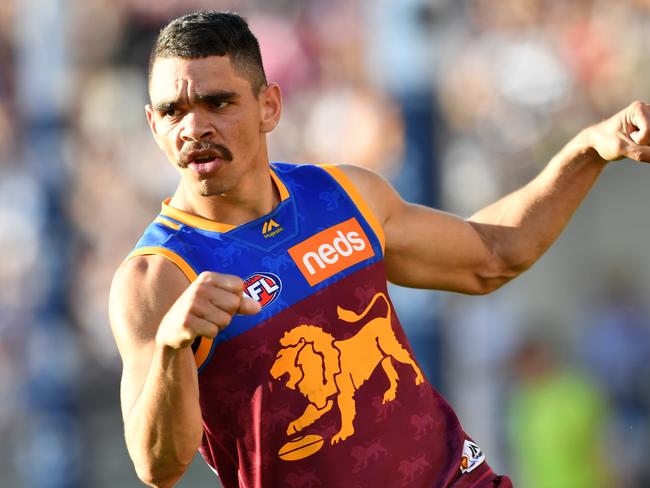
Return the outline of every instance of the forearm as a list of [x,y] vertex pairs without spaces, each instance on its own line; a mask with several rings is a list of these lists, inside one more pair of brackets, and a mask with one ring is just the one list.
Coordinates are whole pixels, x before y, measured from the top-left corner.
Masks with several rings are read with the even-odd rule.
[[481,235],[493,254],[512,277],[529,268],[552,244],[562,231],[601,173],[606,163],[590,145],[590,129],[586,129],[573,139],[555,156],[538,176],[525,186],[473,215],[469,220]]
[[125,416],[125,431],[127,446],[139,477],[147,484],[161,487],[172,486],[183,474],[191,462],[201,441],[202,427],[198,396],[198,383],[195,363],[190,348],[174,349],[156,344],[149,370],[141,392],[133,405]]
[[650,105],[636,102],[615,115],[582,131],[555,156],[534,180],[519,190],[465,219],[431,209],[403,202],[385,181],[363,170],[345,167],[346,174],[358,188],[381,224],[385,239],[385,260],[388,277],[394,283],[405,286],[446,290],[471,294],[484,294],[493,291],[530,267],[555,241],[598,178],[608,161],[627,158],[650,163]]

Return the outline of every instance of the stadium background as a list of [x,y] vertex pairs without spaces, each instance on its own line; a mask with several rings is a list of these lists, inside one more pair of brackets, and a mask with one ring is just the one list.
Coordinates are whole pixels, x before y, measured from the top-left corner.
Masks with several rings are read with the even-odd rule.
[[[570,0],[464,0],[285,1],[5,0],[0,3],[0,405],[0,487],[139,487],[124,446],[118,400],[120,362],[107,324],[106,301],[112,273],[174,187],[175,173],[151,140],[142,108],[146,101],[146,60],[155,34],[166,19],[194,8],[234,9],[245,15],[260,38],[268,76],[282,84],[286,103],[281,126],[271,135],[271,158],[277,161],[346,162],[368,166],[387,175],[407,198],[466,216],[530,179],[573,133],[638,99],[650,100],[650,2],[646,0]],[[592,487],[587,471],[597,471],[603,486],[650,487],[650,466],[644,458],[650,447],[650,318],[646,298],[650,289],[649,168],[628,162],[611,164],[562,237],[530,272],[491,296],[477,297],[394,289],[394,297],[407,331],[430,380],[445,394],[496,470],[509,473],[524,487]],[[212,472],[198,461],[178,486],[216,486]]]

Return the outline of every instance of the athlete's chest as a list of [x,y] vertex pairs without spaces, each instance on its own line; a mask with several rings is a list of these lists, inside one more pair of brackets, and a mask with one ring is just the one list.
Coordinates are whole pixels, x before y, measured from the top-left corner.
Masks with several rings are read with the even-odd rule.
[[260,313],[252,316],[236,315],[228,327],[221,332],[214,342],[202,340],[201,347],[204,352],[196,362],[201,365],[212,356],[215,347],[260,326],[284,310],[292,308],[314,294],[322,294],[330,285],[344,279],[351,274],[382,259],[382,251],[380,242],[355,203],[333,179],[321,174],[317,180],[308,176],[282,175],[288,194],[271,213],[261,218],[225,232],[218,232],[192,227],[183,228],[176,243],[180,252],[196,272],[211,271],[239,276],[244,282],[243,292],[262,306]]

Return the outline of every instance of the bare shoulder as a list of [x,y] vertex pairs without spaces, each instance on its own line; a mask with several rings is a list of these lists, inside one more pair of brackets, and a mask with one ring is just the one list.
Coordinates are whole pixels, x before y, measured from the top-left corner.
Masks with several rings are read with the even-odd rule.
[[369,169],[354,165],[347,164],[335,165],[335,167],[344,173],[360,194],[383,226],[397,206],[404,203],[401,198],[389,182],[381,175]]
[[116,272],[112,282],[109,300],[109,313],[111,326],[119,349],[123,357],[131,347],[149,341],[154,337],[160,322],[167,311],[189,285],[189,280],[176,265],[161,255],[147,255],[134,257],[122,263]]

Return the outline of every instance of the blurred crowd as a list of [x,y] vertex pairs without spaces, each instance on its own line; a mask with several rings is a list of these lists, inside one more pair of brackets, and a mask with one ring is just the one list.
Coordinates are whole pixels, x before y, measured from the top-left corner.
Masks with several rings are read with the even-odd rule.
[[[0,3],[0,355],[0,438],[0,487],[137,486],[121,439],[118,397],[120,362],[107,320],[107,295],[113,273],[175,187],[176,173],[151,138],[142,109],[147,102],[146,69],[150,47],[161,26],[174,16],[199,8],[234,10],[246,16],[260,41],[268,79],[280,82],[285,100],[282,122],[270,138],[271,158],[278,161],[352,163],[372,168],[388,177],[406,198],[466,216],[531,179],[543,165],[576,132],[638,99],[650,100],[650,0],[573,0],[565,2],[546,0],[302,0],[160,0],[11,0]],[[639,167],[609,170],[556,248],[520,281],[488,297],[474,298],[419,291],[393,290],[403,322],[429,377],[451,401],[467,430],[481,446],[495,469],[510,473],[523,488],[650,487],[650,468],[643,455],[650,450],[650,313],[644,298],[650,290],[650,257],[643,251],[650,234],[642,185],[650,176]]]

